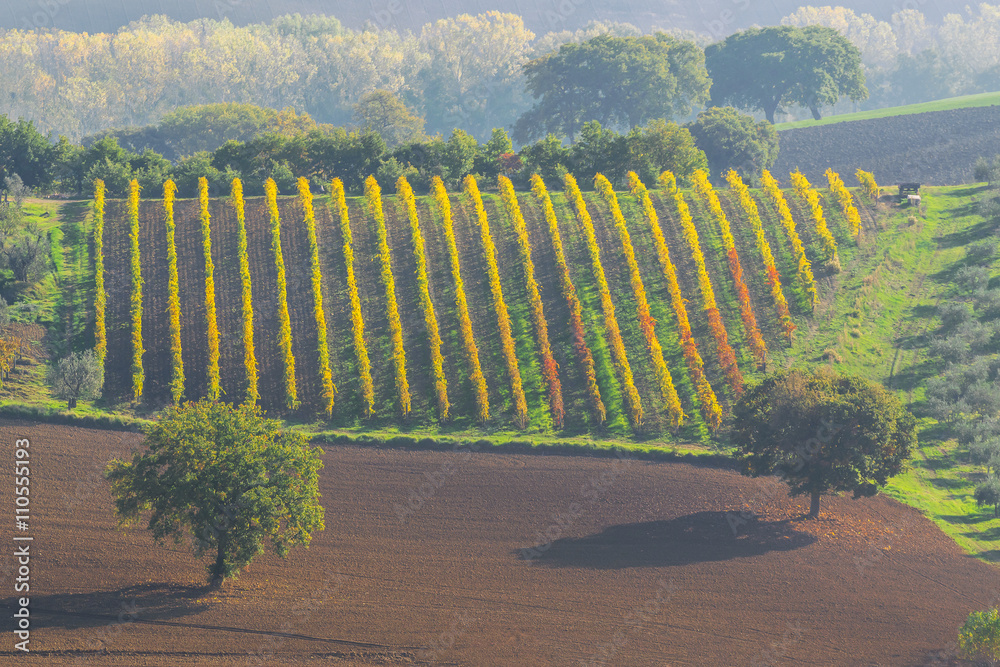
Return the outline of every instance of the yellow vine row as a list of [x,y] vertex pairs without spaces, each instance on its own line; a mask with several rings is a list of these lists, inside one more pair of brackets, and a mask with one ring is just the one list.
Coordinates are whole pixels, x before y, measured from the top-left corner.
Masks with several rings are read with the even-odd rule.
[[259,399],[259,381],[253,332],[254,316],[252,301],[252,287],[249,263],[244,200],[242,181],[238,177],[232,181],[231,197],[238,221],[238,249],[241,283],[241,297],[245,371],[247,380],[246,401],[255,404]]
[[742,272],[742,268],[728,221],[717,195],[708,180],[707,173],[703,170],[696,170],[694,174],[695,187],[700,197],[706,201],[721,231],[733,283],[736,290],[741,318],[749,340],[751,350],[759,367],[766,364],[767,349],[758,327]]
[[777,182],[767,169],[762,171],[762,182],[765,191],[777,208],[780,222],[784,228],[792,246],[797,263],[797,278],[809,297],[813,310],[819,303],[818,293],[810,263],[806,256],[804,247],[797,233],[796,226],[786,200]]
[[512,182],[505,175],[500,175],[497,180],[501,197],[518,238],[524,281],[530,304],[534,328],[541,360],[542,372],[547,388],[549,406],[556,428],[563,428],[565,415],[560,379],[558,375],[558,366],[553,355],[548,334],[548,328],[538,284],[535,278],[530,241],[525,223]]
[[278,294],[279,344],[283,361],[283,377],[285,392],[285,403],[287,408],[294,409],[299,406],[297,394],[295,371],[295,361],[292,349],[291,327],[287,301],[286,273],[280,238],[280,218],[277,202],[277,185],[270,177],[265,183],[265,191],[268,208],[270,213],[271,245],[277,275],[276,282]]
[[644,335],[659,387],[666,404],[671,426],[676,427],[681,425],[685,417],[672,377],[663,358],[663,351],[655,332],[655,321],[652,316],[627,225],[610,181],[599,172],[595,177],[595,186],[608,205],[624,252],[630,276],[630,282],[637,307],[640,327]]
[[443,367],[442,341],[432,299],[430,293],[424,239],[420,227],[415,197],[412,188],[404,176],[400,176],[396,184],[396,189],[406,208],[411,230],[411,240],[417,271],[418,290],[430,347],[430,353],[435,382],[439,418],[442,422],[448,419],[450,407],[447,391],[447,381]]
[[174,205],[177,187],[173,180],[167,180],[164,185],[164,209],[167,245],[168,273],[168,311],[170,326],[172,365],[172,372],[170,386],[172,403],[180,404],[184,391],[185,379],[183,365],[180,320],[179,284],[175,238],[175,230]]
[[637,428],[641,426],[643,417],[643,410],[640,397],[635,385],[632,372],[622,338],[613,303],[600,259],[600,254],[592,221],[575,178],[569,173],[563,177],[567,196],[573,204],[577,217],[583,228],[591,261],[591,266],[600,295],[605,324],[612,351],[612,355],[620,374],[625,391],[632,425]]
[[128,210],[130,224],[131,266],[132,287],[130,301],[130,307],[132,330],[132,365],[133,395],[136,402],[143,396],[144,383],[142,323],[143,297],[140,254],[139,233],[139,198],[140,188],[137,180],[133,179],[130,183]]
[[463,180],[463,187],[472,200],[480,232],[481,245],[487,264],[487,272],[501,339],[501,347],[511,386],[515,412],[515,422],[519,428],[525,428],[528,423],[528,415],[525,397],[508,310],[503,295],[496,258],[496,251],[482,199],[475,177],[470,174]]
[[354,270],[353,239],[343,183],[339,178],[333,178],[331,184],[331,203],[336,206],[343,240],[343,251],[345,262],[349,298],[351,306],[351,313],[353,340],[361,387],[361,392],[364,405],[364,417],[369,418],[374,412],[374,391],[370,361],[364,339],[364,322],[361,310],[360,300]]
[[105,319],[107,297],[104,278],[103,232],[106,187],[103,180],[98,179],[93,182],[95,190],[93,204],[94,226],[93,232],[95,251],[95,352],[103,369],[107,350],[106,327]]
[[485,423],[489,418],[489,403],[487,386],[483,375],[475,342],[463,283],[460,272],[460,266],[456,240],[454,234],[450,202],[442,180],[436,175],[432,181],[432,193],[441,212],[455,290],[455,299],[461,337],[470,373],[470,380],[476,400],[478,421]]
[[[628,176],[630,191],[638,197],[653,236],[658,258],[664,275],[671,298],[671,305],[677,319],[682,345],[682,349],[698,396],[702,414],[706,422],[713,431],[720,427],[722,414],[716,395],[705,375],[703,362],[692,334],[686,307],[676,275],[676,270],[670,258],[668,246],[659,223],[659,219],[652,202],[647,189],[635,172],[629,171]],[[671,185],[668,179],[666,186]]]
[[369,213],[375,221],[381,267],[381,276],[386,295],[386,307],[390,328],[397,393],[402,417],[407,417],[411,411],[411,400],[406,373],[406,362],[401,323],[395,293],[395,284],[391,266],[391,258],[381,199],[381,189],[373,176],[369,176],[365,182],[365,192]]
[[314,315],[317,331],[317,350],[319,358],[319,367],[322,389],[323,410],[328,417],[332,416],[336,389],[333,383],[329,359],[329,351],[325,315],[323,307],[322,280],[316,231],[316,222],[308,179],[301,177],[297,181],[300,202],[303,208],[304,220],[307,230],[311,261],[311,281],[313,297]]
[[836,242],[826,224],[818,193],[814,190],[806,177],[801,172],[797,171],[790,174],[793,186],[798,196],[806,200],[809,206],[816,230],[822,244],[827,261],[833,270],[840,271],[840,265]]
[[877,184],[873,174],[858,168],[856,171],[856,176],[862,188],[873,204],[877,202],[881,194],[881,189]]
[[764,233],[763,227],[758,208],[747,187],[735,170],[730,170],[725,177],[731,188],[736,191],[742,210],[749,220],[755,235],[757,248],[762,257],[768,281],[775,304],[780,325],[787,340],[791,343],[793,332],[796,327],[792,320],[787,303],[783,293],[779,274],[769,244]]
[[[743,379],[738,367],[734,351],[728,341],[728,336],[719,312],[701,248],[698,234],[689,208],[681,192],[675,188],[673,196],[677,207],[683,234],[697,269],[700,289],[711,332],[715,341],[717,359],[727,379],[727,384],[734,396],[739,397],[743,390]],[[669,171],[664,171],[660,178],[660,183],[666,188],[673,180],[665,178]]]
[[606,420],[606,410],[597,384],[593,356],[585,340],[585,333],[582,320],[582,306],[572,281],[563,249],[556,216],[552,202],[543,180],[537,173],[531,177],[532,192],[542,205],[550,239],[553,245],[560,279],[561,290],[570,312],[570,327],[575,355],[586,380],[587,394],[595,414],[602,425]]
[[861,222],[859,212],[854,204],[852,196],[848,190],[839,175],[829,167],[825,172],[830,189],[839,203],[844,214],[847,219],[852,237],[857,242],[859,238]]
[[208,390],[207,397],[211,400],[218,400],[221,394],[219,363],[220,354],[219,341],[219,333],[217,325],[216,304],[214,284],[214,264],[212,260],[211,251],[210,221],[208,187],[207,178],[201,177],[199,181],[199,192],[201,225],[205,268],[205,301],[208,342]]

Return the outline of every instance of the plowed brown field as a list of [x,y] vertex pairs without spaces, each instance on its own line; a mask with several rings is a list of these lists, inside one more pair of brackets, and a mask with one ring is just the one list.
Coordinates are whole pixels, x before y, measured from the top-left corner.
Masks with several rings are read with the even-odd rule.
[[[138,446],[140,435],[8,421],[0,424],[0,439],[9,455],[16,437],[31,437],[31,654],[17,664],[169,665],[350,664],[558,665],[581,664],[664,665],[944,665],[933,657],[948,647],[966,614],[997,600],[1000,571],[967,555],[915,511],[882,497],[867,500],[827,499],[820,522],[800,521],[803,503],[789,500],[778,480],[748,480],[732,472],[680,464],[567,457],[327,448],[321,479],[327,529],[284,561],[267,554],[219,593],[204,592],[201,566],[184,544],[156,545],[142,528],[117,531],[101,469],[108,459]],[[4,523],[3,602],[9,610],[14,605],[10,521]],[[5,632],[0,663],[13,662],[12,634]],[[0,504],[13,507],[12,484],[0,489]],[[738,512],[749,504],[758,514],[743,524]]]

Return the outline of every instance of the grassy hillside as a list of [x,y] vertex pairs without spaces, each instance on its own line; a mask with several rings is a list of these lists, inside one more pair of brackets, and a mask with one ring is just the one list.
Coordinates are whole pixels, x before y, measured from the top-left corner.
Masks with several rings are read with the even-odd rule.
[[1000,92],[991,92],[960,96],[938,100],[901,106],[828,116],[819,120],[810,119],[775,124],[775,128],[780,131],[784,130],[819,126],[859,120],[865,120],[937,111],[988,106],[1000,104]]
[[[275,276],[264,200],[248,199],[247,214],[257,349],[264,405],[307,430],[406,444],[433,435],[444,445],[476,439],[550,447],[620,443],[650,452],[666,449],[699,450],[683,443],[712,443],[680,348],[678,327],[640,201],[628,193],[618,193],[666,361],[689,419],[677,432],[671,430],[653,376],[622,251],[607,204],[595,192],[584,193],[627,352],[646,416],[640,429],[629,426],[621,375],[616,371],[581,225],[564,193],[551,192],[571,276],[582,303],[584,329],[607,412],[606,424],[598,424],[587,401],[584,377],[575,357],[551,243],[539,201],[530,193],[518,194],[531,242],[535,270],[565,399],[566,427],[556,431],[549,413],[514,230],[498,194],[484,194],[531,421],[523,432],[514,426],[511,385],[506,374],[478,228],[468,195],[450,193],[457,247],[477,345],[489,392],[491,421],[478,426],[457,324],[454,291],[438,204],[429,197],[417,197],[418,213],[425,240],[430,290],[440,328],[453,418],[438,424],[427,335],[420,309],[409,225],[401,202],[394,195],[383,198],[414,411],[407,420],[399,417],[374,226],[362,198],[349,199],[356,274],[375,389],[375,417],[362,419],[341,233],[325,197],[318,197],[315,206],[332,370],[338,392],[332,420],[319,419],[319,382],[306,235],[297,198],[279,199],[293,339],[302,409],[283,412],[275,313]],[[755,313],[769,350],[768,368],[825,365],[883,382],[900,393],[921,419],[921,444],[909,470],[891,482],[886,492],[921,509],[967,550],[992,560],[1000,551],[1000,520],[976,507],[971,494],[984,469],[971,465],[947,428],[926,414],[925,386],[944,366],[927,351],[940,322],[937,306],[953,297],[952,280],[970,244],[991,234],[994,228],[977,211],[985,186],[925,187],[921,210],[901,209],[886,200],[874,206],[856,191],[864,229],[857,244],[850,237],[847,223],[829,192],[820,191],[827,221],[837,241],[842,272],[825,271],[820,243],[804,202],[789,189],[784,192],[815,272],[821,304],[812,313],[794,276],[794,257],[773,205],[762,191],[753,191],[797,327],[791,346],[781,336],[760,255],[741,209],[729,188],[717,189],[732,228]],[[169,348],[166,326],[162,202],[150,200],[141,209],[148,396],[142,405],[129,404],[127,230],[122,202],[108,202],[105,242],[108,277],[109,357],[105,399],[82,410],[143,415],[165,404]],[[52,348],[85,347],[92,339],[93,270],[86,240],[90,231],[84,203],[38,203],[28,212],[51,228],[60,275],[29,295],[28,305],[15,311],[16,319],[42,321]],[[230,200],[213,200],[211,206],[219,327],[222,337],[222,383],[228,399],[241,401],[243,388],[238,265],[235,248],[235,218]],[[177,244],[180,265],[183,349],[190,399],[204,392],[205,343],[203,269],[197,201],[177,202]],[[716,357],[690,251],[685,243],[676,202],[660,190],[650,192],[674,265],[709,381],[725,409],[732,400]],[[719,231],[706,205],[693,191],[684,189],[728,336],[747,381],[760,376],[747,345]],[[38,364],[25,366],[2,390],[4,400],[50,407]]]

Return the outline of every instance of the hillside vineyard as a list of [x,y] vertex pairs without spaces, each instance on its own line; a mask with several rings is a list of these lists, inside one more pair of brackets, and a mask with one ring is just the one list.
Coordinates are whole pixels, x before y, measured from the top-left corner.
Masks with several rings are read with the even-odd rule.
[[91,327],[105,358],[105,397],[155,406],[208,396],[234,402],[251,400],[276,413],[317,416],[343,426],[373,420],[385,424],[482,424],[515,429],[698,434],[716,430],[730,403],[742,392],[743,375],[765,369],[773,351],[787,348],[794,328],[813,316],[822,278],[836,272],[836,243],[866,243],[877,185],[863,172],[864,197],[852,192],[830,171],[831,190],[814,190],[796,173],[795,188],[785,190],[767,173],[763,190],[748,189],[735,173],[727,175],[730,188],[711,187],[705,173],[696,174],[694,190],[679,190],[668,171],[651,190],[630,173],[629,191],[618,192],[599,174],[593,192],[583,192],[571,174],[549,187],[535,176],[531,192],[517,192],[504,176],[495,184],[468,177],[459,192],[448,192],[437,179],[429,196],[415,196],[405,178],[394,184],[398,194],[383,194],[374,177],[367,180],[364,197],[347,198],[338,179],[317,194],[300,178],[297,196],[278,197],[273,182],[266,183],[266,197],[244,198],[241,181],[226,198],[176,199],[174,183],[167,181],[162,199],[105,200],[103,182],[95,183],[92,223],[95,281]]

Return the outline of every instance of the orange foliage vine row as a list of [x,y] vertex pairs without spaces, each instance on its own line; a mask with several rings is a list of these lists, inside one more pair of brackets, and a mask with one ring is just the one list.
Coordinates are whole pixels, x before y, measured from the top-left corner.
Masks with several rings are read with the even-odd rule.
[[767,169],[762,171],[762,183],[766,192],[777,208],[780,222],[784,228],[792,246],[797,263],[797,276],[802,288],[806,291],[813,309],[819,304],[818,294],[810,263],[805,254],[805,249],[797,232],[795,223],[785,198],[777,182]]

